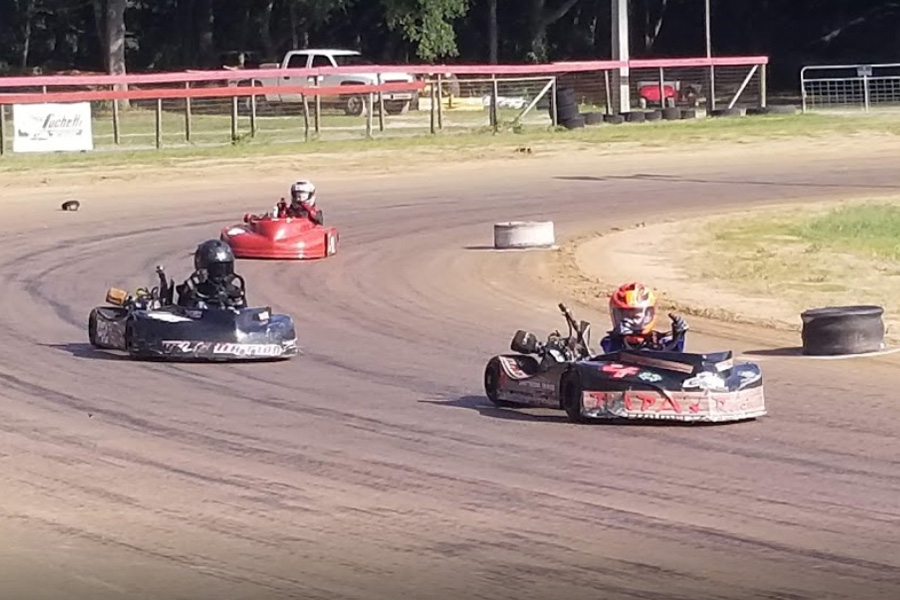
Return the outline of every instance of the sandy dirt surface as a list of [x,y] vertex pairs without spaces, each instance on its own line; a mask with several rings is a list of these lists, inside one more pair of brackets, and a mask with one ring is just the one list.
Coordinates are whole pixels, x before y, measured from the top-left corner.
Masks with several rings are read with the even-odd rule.
[[[890,599],[900,595],[899,429],[894,414],[898,366],[886,358],[853,364],[793,363],[765,355],[779,342],[744,326],[699,327],[690,344],[703,349],[730,347],[765,361],[770,417],[740,425],[695,428],[574,426],[556,412],[496,410],[483,396],[481,376],[489,356],[505,350],[518,327],[542,333],[563,325],[555,302],[571,299],[579,317],[603,324],[606,303],[579,303],[553,270],[562,253],[494,253],[489,249],[494,221],[552,218],[563,241],[603,228],[759,204],[801,195],[812,198],[874,185],[900,186],[892,149],[816,144],[772,149],[607,155],[583,150],[476,165],[422,169],[402,177],[359,172],[318,174],[327,220],[341,227],[341,252],[326,261],[300,264],[240,261],[251,301],[294,314],[304,355],[284,364],[184,365],[133,362],[94,350],[86,343],[86,316],[110,286],[147,285],[159,263],[179,280],[188,274],[191,250],[247,210],[265,210],[297,174],[294,168],[238,173],[193,170],[194,186],[183,193],[173,174],[132,177],[124,192],[117,182],[53,179],[38,189],[5,187],[0,244],[0,382],[0,579],[5,593],[14,598],[157,598],[538,599]],[[85,202],[80,212],[59,212],[60,191],[70,185]]]

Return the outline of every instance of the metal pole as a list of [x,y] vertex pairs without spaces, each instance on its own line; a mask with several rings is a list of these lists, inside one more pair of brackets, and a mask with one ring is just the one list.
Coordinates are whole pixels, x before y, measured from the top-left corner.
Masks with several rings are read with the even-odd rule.
[[[185,101],[186,101],[185,108],[185,140],[189,143],[191,140],[191,135],[192,131],[191,122],[191,98],[186,96]],[[185,82],[185,88],[186,90],[190,89],[190,82]]]
[[609,70],[604,70],[603,73],[604,77],[605,89],[606,115],[611,115],[612,100],[610,74]]
[[[710,0],[705,0],[705,26],[706,48],[706,58],[712,60],[711,22],[711,15]],[[716,106],[715,95],[715,71],[714,67],[710,62],[709,71],[709,91],[707,103],[709,110],[715,110]]]
[[156,106],[155,133],[155,140],[156,148],[160,150],[162,143],[162,99],[158,98]]
[[[318,140],[320,134],[321,120],[321,96],[316,92],[315,99],[315,105],[314,126],[315,132]],[[319,77],[317,76],[315,80],[315,87],[319,87]]]
[[[626,62],[630,60],[629,16],[629,0],[612,0],[611,4],[612,12],[612,60]],[[618,90],[619,100],[619,112],[629,112],[631,107],[630,92],[630,72],[628,66],[619,68],[613,77]]]
[[767,64],[761,65],[760,85],[761,107],[766,109],[767,103]]

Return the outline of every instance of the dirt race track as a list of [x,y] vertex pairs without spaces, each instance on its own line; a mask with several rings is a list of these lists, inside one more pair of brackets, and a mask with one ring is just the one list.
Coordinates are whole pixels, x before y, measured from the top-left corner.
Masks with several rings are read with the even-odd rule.
[[[156,263],[180,280],[188,275],[193,247],[248,210],[263,211],[285,191],[294,173],[232,180],[195,176],[205,191],[174,195],[160,176],[116,194],[113,187],[79,188],[84,207],[77,213],[61,213],[57,196],[41,189],[9,200],[2,223],[0,306],[0,580],[3,598],[354,599],[552,599],[867,599],[900,597],[900,425],[897,420],[899,359],[804,362],[762,358],[771,415],[755,423],[703,428],[574,426],[553,411],[512,412],[492,408],[481,392],[482,368],[491,354],[505,351],[516,328],[545,332],[565,325],[554,307],[566,291],[547,289],[534,276],[542,255],[488,252],[493,222],[550,217],[565,238],[604,226],[802,196],[812,198],[900,187],[895,153],[803,150],[714,159],[718,152],[650,161],[577,155],[524,160],[482,169],[461,166],[400,177],[318,178],[327,221],[341,227],[341,253],[324,262],[297,264],[238,261],[252,302],[294,314],[305,355],[286,363],[229,365],[138,364],[93,351],[86,342],[86,316],[109,287],[153,284]],[[713,332],[708,325],[688,341],[693,350],[762,350],[764,334],[733,327]],[[576,316],[595,322],[595,341],[608,324],[604,304],[589,310],[575,306]],[[676,183],[639,177],[642,172],[684,175]]]

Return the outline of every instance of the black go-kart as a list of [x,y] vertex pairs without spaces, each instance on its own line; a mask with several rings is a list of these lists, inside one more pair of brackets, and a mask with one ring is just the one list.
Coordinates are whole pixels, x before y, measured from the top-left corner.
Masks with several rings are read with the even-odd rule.
[[[88,321],[89,340],[94,348],[125,351],[131,358],[176,361],[233,361],[289,359],[299,353],[293,320],[289,315],[273,314],[270,307],[221,308],[214,306],[206,308],[190,308],[177,305],[173,301],[175,285],[167,279],[161,267],[157,267],[160,285],[151,289],[139,288],[132,294],[117,288],[109,288],[105,301],[110,305],[92,308]],[[243,279],[238,277],[242,291],[244,287]]]

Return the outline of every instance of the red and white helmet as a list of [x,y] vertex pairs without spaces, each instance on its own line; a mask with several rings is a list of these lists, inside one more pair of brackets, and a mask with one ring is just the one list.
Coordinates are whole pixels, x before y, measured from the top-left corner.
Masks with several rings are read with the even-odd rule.
[[291,187],[291,197],[293,202],[302,202],[310,206],[315,205],[316,199],[316,187],[312,182],[305,180],[301,180],[295,182]]

